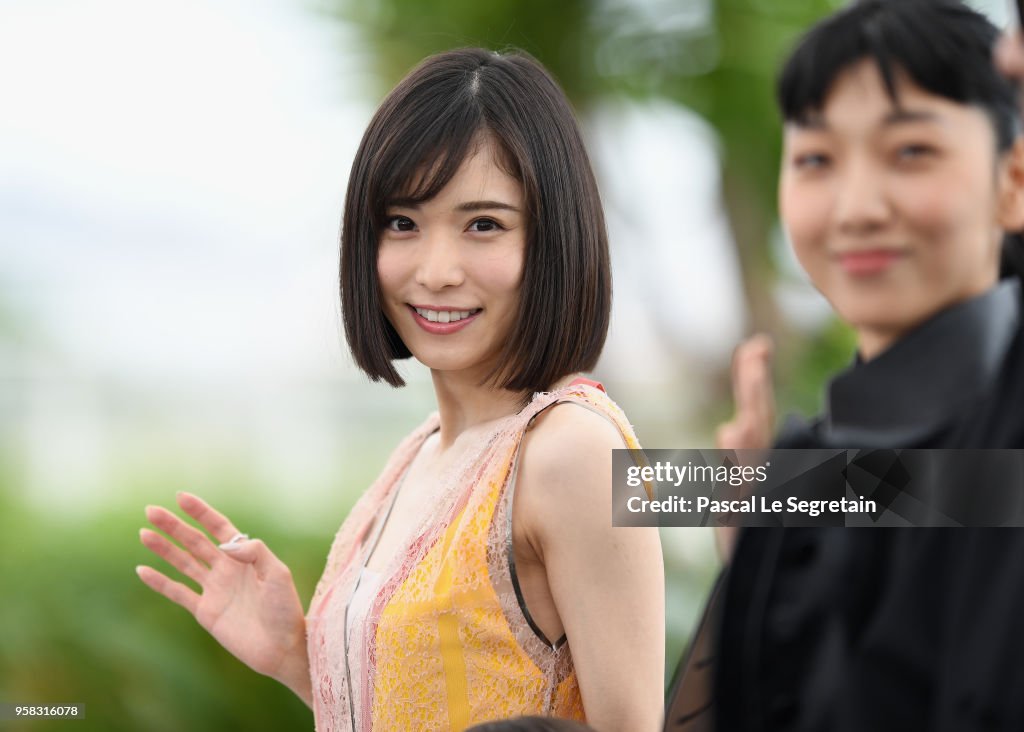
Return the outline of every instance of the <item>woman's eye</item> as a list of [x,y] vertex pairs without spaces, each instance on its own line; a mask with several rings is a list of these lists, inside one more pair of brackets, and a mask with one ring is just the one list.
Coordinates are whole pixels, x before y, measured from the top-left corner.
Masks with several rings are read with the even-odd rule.
[[415,230],[415,222],[408,218],[403,216],[393,216],[388,219],[386,226],[389,230],[397,232],[409,232]]
[[488,232],[501,230],[504,228],[497,222],[492,219],[486,218],[475,219],[469,226],[468,229],[475,232]]
[[901,160],[909,161],[922,159],[930,156],[936,152],[935,148],[931,146],[922,144],[907,144],[899,147],[897,151],[897,157]]
[[817,170],[825,168],[830,162],[830,158],[825,153],[805,153],[794,156],[793,163],[796,168],[802,170]]

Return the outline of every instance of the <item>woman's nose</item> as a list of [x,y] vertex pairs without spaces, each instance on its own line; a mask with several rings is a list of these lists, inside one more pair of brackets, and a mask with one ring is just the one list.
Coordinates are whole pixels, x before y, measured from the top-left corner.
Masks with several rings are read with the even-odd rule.
[[891,211],[886,195],[883,177],[869,162],[853,160],[846,164],[837,182],[838,187],[834,212],[835,221],[841,231],[850,234],[860,234],[869,233],[883,226],[890,217]]
[[437,291],[461,284],[465,278],[459,243],[449,236],[436,234],[423,238],[416,274],[417,283],[430,290]]

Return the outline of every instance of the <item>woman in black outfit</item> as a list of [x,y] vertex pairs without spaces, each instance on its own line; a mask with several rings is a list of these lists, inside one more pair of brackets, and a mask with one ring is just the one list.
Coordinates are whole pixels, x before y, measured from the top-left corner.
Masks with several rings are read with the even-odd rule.
[[[836,448],[1024,448],[1024,331],[1013,233],[1024,228],[1024,162],[1016,90],[994,67],[990,56],[999,33],[985,18],[955,0],[865,0],[825,20],[806,35],[782,71],[777,94],[786,124],[779,197],[781,215],[797,257],[813,283],[858,336],[856,361],[828,384],[826,412],[809,422],[790,422],[775,440],[777,447]],[[1017,529],[805,529],[744,529],[739,536],[715,611],[714,725],[721,730],[939,730],[1024,729],[1024,531]],[[763,447],[772,424],[766,346],[757,341],[739,351],[737,363],[737,418],[720,433],[722,447]],[[667,729],[697,729],[701,719],[682,724],[671,703]]]

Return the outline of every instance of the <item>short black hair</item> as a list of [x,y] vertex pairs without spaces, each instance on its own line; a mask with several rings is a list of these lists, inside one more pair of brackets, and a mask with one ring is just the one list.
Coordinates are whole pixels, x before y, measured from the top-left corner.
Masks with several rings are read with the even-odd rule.
[[365,132],[352,167],[346,197],[341,240],[340,287],[343,320],[348,343],[357,365],[373,380],[383,380],[394,386],[405,385],[392,360],[411,356],[383,311],[377,268],[377,250],[389,203],[398,197],[420,203],[438,195],[486,134],[495,144],[502,167],[522,185],[526,204],[527,238],[517,317],[490,380],[506,389],[541,391],[569,373],[592,370],[604,345],[610,317],[611,283],[607,236],[599,193],[573,110],[558,84],[536,60],[520,50],[500,54],[475,47],[435,54],[422,62],[384,99]]
[[1019,132],[1018,91],[1015,85],[999,73],[991,57],[1000,32],[987,18],[958,0],[862,0],[818,23],[804,36],[786,62],[778,79],[777,100],[784,119],[788,122],[804,123],[810,113],[820,112],[837,77],[850,66],[866,58],[876,62],[889,95],[898,104],[896,74],[901,70],[918,86],[930,93],[963,104],[977,106],[987,113],[992,122],[999,152],[1009,150]]

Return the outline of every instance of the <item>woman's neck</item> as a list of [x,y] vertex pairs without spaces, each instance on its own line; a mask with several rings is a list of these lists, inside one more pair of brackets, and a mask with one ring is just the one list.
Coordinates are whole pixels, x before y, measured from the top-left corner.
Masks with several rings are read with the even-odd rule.
[[[481,384],[479,376],[434,370],[431,373],[436,396],[440,421],[440,450],[447,449],[465,431],[519,412],[531,395],[526,391],[514,391],[497,387],[491,384]],[[560,380],[549,388],[554,390],[568,384],[577,375],[573,374]]]
[[906,331],[891,329],[878,329],[862,328],[857,331],[857,352],[863,362],[869,362],[887,350],[905,335]]
[[467,430],[515,413],[519,410],[528,395],[524,392],[516,392],[486,384],[480,384],[477,378],[451,372],[431,371],[440,419],[440,449],[444,450],[452,445],[459,436]]

